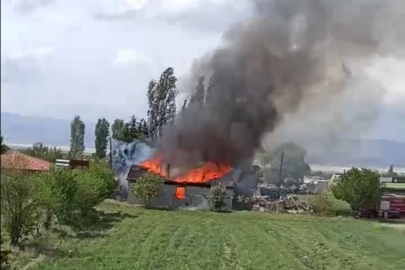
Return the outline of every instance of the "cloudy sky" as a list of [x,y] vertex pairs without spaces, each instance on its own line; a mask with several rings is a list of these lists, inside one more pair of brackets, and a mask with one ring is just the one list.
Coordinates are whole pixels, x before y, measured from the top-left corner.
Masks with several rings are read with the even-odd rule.
[[[27,115],[71,119],[75,114],[79,114],[87,121],[95,122],[98,117],[117,118],[126,118],[134,114],[139,117],[144,117],[146,113],[146,93],[148,82],[159,75],[167,66],[172,66],[180,80],[185,77],[194,59],[210,51],[220,44],[222,33],[232,24],[249,16],[251,7],[247,0],[54,0],[1,0],[1,111]],[[405,88],[404,84],[405,64],[397,59],[384,59],[370,69],[388,91],[382,99],[381,110],[373,128],[370,132],[370,137],[392,139],[405,141]]]
[[1,0],[1,57],[2,111],[15,112],[28,115],[70,118],[75,114],[79,114],[89,122],[104,116],[109,118],[128,117],[133,114],[143,117],[146,111],[146,92],[149,80],[157,78],[166,67],[173,66],[175,73],[180,78],[186,74],[193,60],[216,47],[220,42],[221,34],[228,25],[242,18],[247,11],[243,4],[231,5],[232,0],[214,0],[208,1],[188,0],[52,0]]

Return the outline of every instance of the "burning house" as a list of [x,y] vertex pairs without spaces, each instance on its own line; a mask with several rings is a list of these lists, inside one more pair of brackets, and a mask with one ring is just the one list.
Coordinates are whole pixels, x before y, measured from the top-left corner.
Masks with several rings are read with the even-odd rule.
[[[152,166],[153,162],[147,161],[139,165],[132,165],[127,176],[128,186],[129,190],[134,182],[135,183],[140,176],[149,171],[160,174],[166,178],[160,193],[151,201],[151,205],[155,207],[167,207],[174,208],[189,207],[204,208],[208,207],[207,195],[209,194],[211,186],[214,182],[219,182],[223,183],[226,189],[225,194],[225,204],[224,209],[231,210],[234,205],[234,199],[239,195],[247,196],[252,193],[257,184],[257,178],[254,172],[249,170],[245,171],[236,169],[223,165],[217,165],[213,163],[207,163],[200,168],[192,170],[180,177],[170,177],[170,166],[166,166],[164,173],[158,167]],[[131,193],[128,193],[127,203],[136,204],[141,203],[141,200]]]

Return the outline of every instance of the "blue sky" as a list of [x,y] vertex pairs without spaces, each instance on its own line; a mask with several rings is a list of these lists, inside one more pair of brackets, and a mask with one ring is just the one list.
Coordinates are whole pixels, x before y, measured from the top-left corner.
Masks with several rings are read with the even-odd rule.
[[[180,101],[187,89],[182,88],[182,80],[186,78],[194,59],[212,50],[221,44],[222,33],[232,24],[241,20],[250,14],[251,7],[247,0],[101,0],[37,0],[1,0],[1,110],[26,115],[70,119],[76,114],[80,114],[84,120],[94,122],[98,117],[117,118],[127,118],[133,114],[143,118],[147,112],[146,91],[149,80],[156,78],[168,66],[174,67],[176,75],[179,77]],[[385,89],[385,94],[381,95],[379,108],[368,133],[369,137],[405,141],[405,61],[395,58],[383,58],[371,65],[368,72]]]

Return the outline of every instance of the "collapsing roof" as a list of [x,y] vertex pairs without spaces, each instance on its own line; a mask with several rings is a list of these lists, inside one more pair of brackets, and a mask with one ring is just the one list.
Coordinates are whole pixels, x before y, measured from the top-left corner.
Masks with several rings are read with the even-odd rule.
[[[233,178],[235,178],[235,173],[236,172],[232,171],[227,174],[219,179],[214,178],[208,182],[200,182],[186,181],[182,181],[180,182],[170,178],[165,178],[165,183],[168,184],[186,185],[197,186],[204,186],[209,187],[215,182],[219,181],[225,184],[225,186],[230,188],[234,187],[235,183],[238,180]],[[140,176],[149,171],[148,168],[146,168],[142,166],[136,165],[132,165],[128,173],[127,180],[130,182],[135,182]]]

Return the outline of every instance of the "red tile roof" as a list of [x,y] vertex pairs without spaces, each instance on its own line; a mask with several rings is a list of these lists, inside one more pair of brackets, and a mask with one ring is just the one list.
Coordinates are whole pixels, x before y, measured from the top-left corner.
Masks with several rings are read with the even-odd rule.
[[48,161],[33,157],[22,153],[18,151],[11,150],[1,155],[1,168],[14,169],[26,170],[35,171],[46,171],[51,169],[52,163],[48,162]]

